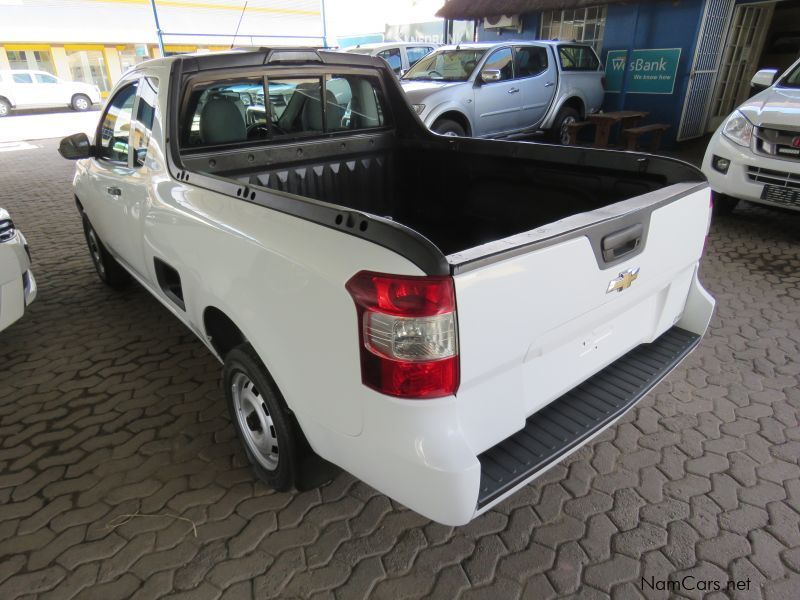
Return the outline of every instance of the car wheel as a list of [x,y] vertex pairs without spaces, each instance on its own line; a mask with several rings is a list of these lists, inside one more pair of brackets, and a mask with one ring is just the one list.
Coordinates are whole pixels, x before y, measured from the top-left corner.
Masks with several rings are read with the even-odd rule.
[[576,122],[580,119],[580,114],[574,108],[568,107],[562,107],[559,111],[550,130],[550,137],[553,142],[563,145],[569,145],[569,125]]
[[715,192],[712,192],[712,211],[714,215],[730,215],[739,203],[739,199]]
[[288,412],[280,392],[250,344],[244,343],[230,351],[225,358],[223,381],[231,417],[248,459],[257,477],[271,487],[279,491],[289,490],[295,487],[299,473],[301,440],[292,416]]
[[0,118],[4,117],[9,115],[11,110],[11,104],[6,100],[0,97]]
[[440,119],[435,122],[431,128],[433,132],[442,135],[452,137],[463,137],[467,135],[463,127],[458,123],[449,119]]
[[91,109],[92,103],[89,97],[83,94],[76,94],[72,99],[71,105],[73,110],[82,112]]
[[111,256],[101,241],[85,213],[82,217],[83,221],[83,228],[92,261],[101,280],[112,288],[119,289],[123,288],[130,280],[130,276],[126,270]]

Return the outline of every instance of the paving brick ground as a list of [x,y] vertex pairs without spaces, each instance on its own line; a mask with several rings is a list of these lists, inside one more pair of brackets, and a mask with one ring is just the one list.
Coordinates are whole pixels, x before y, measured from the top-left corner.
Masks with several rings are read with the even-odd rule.
[[[750,591],[707,594],[708,598],[798,599],[800,592],[800,388],[800,215],[748,207],[714,224],[701,277],[720,303],[709,334],[689,359],[612,430],[553,469],[548,475],[468,526],[456,529],[437,525],[405,509],[345,473],[323,489],[297,494],[275,493],[254,482],[237,445],[218,384],[219,366],[201,344],[138,286],[117,294],[99,283],[90,263],[69,188],[72,165],[59,159],[52,140],[35,149],[0,154],[0,202],[30,238],[41,295],[25,318],[0,335],[0,599],[27,598],[311,598],[492,598],[666,598],[670,593],[641,590],[641,578],[751,579]],[[688,590],[679,596],[698,598],[704,594]]]

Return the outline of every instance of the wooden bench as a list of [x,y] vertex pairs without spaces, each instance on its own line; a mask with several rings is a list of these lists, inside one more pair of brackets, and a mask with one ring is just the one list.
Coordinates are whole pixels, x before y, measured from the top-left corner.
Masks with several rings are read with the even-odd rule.
[[669,124],[656,123],[637,127],[629,128],[623,130],[623,135],[625,143],[625,147],[629,150],[636,150],[638,138],[647,134],[652,134],[650,146],[650,151],[655,151],[659,149],[663,133],[670,128]]
[[590,121],[576,122],[568,123],[567,127],[569,139],[568,145],[577,145],[577,140],[578,132],[583,128],[587,126],[596,125]]

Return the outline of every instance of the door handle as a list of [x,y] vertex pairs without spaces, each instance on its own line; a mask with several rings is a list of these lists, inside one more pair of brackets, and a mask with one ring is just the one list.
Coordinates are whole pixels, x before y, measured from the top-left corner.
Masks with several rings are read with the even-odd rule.
[[513,94],[519,92],[519,88],[512,88],[508,90],[508,94]]
[[122,194],[122,190],[118,187],[113,186],[107,188],[107,192],[109,195],[116,196],[121,196]]
[[544,87],[552,87],[554,86],[554,82],[546,82]]
[[642,240],[644,229],[642,224],[638,223],[605,236],[601,241],[601,248],[604,261],[611,262],[636,250],[640,245]]

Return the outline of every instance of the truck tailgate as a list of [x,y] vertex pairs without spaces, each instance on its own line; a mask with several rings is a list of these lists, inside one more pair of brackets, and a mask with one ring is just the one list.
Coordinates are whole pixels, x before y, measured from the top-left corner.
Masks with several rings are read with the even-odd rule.
[[462,380],[458,393],[459,425],[477,455],[524,427],[525,419],[642,343],[651,342],[673,326],[682,315],[704,243],[710,217],[709,188],[704,184],[678,184],[601,209],[578,215],[527,234],[529,243],[520,247],[519,240],[504,240],[508,247],[505,253],[492,244],[490,261],[476,249],[455,257],[479,266],[468,271],[454,264]]

